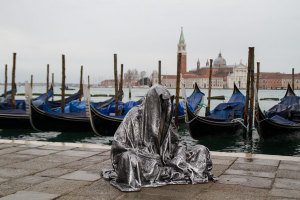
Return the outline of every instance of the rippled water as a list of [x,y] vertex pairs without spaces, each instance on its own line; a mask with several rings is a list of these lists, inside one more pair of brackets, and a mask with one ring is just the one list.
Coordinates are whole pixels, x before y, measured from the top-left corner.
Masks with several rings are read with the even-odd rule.
[[[254,131],[252,139],[244,139],[241,135],[237,135],[228,137],[207,137],[200,140],[195,140],[190,137],[188,129],[185,127],[180,127],[179,132],[189,145],[203,144],[213,151],[234,152],[242,152],[279,155],[300,156],[300,133],[295,133],[295,134],[283,137],[279,137],[268,140],[263,140],[259,138],[258,134]],[[33,140],[57,142],[93,143],[110,145],[113,137],[104,137],[95,135],[93,132],[78,133],[74,132],[36,132],[32,130],[0,130],[0,138],[11,139]],[[212,96],[225,95],[225,101],[215,100],[211,101],[211,108],[215,107],[219,103],[228,101],[233,91],[229,89],[216,89],[212,90]],[[285,95],[285,90],[259,90],[259,98],[281,98]],[[114,88],[91,88],[91,94],[114,94]],[[144,88],[132,88],[132,99],[137,100],[146,93],[148,89]],[[263,110],[266,110],[279,102],[277,101],[260,101],[260,105]],[[46,88],[42,87],[34,87],[33,92],[44,92]],[[106,99],[109,97],[94,97],[93,101],[101,101]],[[128,89],[124,87],[125,98],[124,96],[124,101],[128,101]],[[19,86],[18,93],[24,93],[24,88]],[[60,93],[59,87],[55,87],[55,93]],[[187,95],[191,94],[193,90],[191,89],[187,89]],[[175,94],[175,89],[170,89],[171,94]],[[300,90],[294,92],[300,97]],[[202,89],[203,93],[207,94],[207,89]],[[67,91],[67,93],[74,93],[74,91]],[[0,91],[4,90],[0,85]],[[20,99],[23,97],[18,97],[16,98]],[[61,97],[56,97],[54,98],[58,99]],[[245,94],[244,90],[241,91]]]

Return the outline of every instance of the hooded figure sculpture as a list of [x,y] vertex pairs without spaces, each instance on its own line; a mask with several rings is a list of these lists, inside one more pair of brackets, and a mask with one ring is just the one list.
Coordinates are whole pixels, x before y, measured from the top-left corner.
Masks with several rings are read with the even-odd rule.
[[114,139],[111,150],[111,159],[114,170],[103,170],[102,175],[107,180],[111,180],[111,184],[122,191],[137,191],[144,187],[155,187],[170,184],[188,184],[205,183],[214,178],[210,171],[212,167],[209,150],[205,147],[201,145],[195,146],[191,151],[187,151],[186,144],[181,139],[172,121],[173,103],[174,96],[171,96],[168,90],[164,86],[158,85],[154,85],[145,96],[142,104],[131,109],[126,116],[114,135]]

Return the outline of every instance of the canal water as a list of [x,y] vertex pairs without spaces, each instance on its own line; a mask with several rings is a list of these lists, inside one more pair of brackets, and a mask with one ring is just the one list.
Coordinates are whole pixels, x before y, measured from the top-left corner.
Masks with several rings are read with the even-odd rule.
[[[183,126],[184,127],[179,128],[179,132],[185,140],[189,146],[200,144],[207,146],[211,151],[232,152],[238,152],[262,154],[282,155],[293,156],[300,156],[300,133],[296,133],[292,135],[279,137],[266,140],[260,139],[256,131],[254,131],[252,139],[244,139],[241,135],[237,135],[228,137],[224,136],[220,137],[207,137],[200,140],[195,140],[190,137],[188,128]],[[38,132],[31,130],[16,130],[0,129],[0,138],[5,139],[11,139],[34,140],[40,141],[61,142],[89,143],[110,145],[114,137],[108,137],[98,136],[91,132],[86,132],[82,133],[76,132]],[[220,103],[228,101],[232,93],[232,89],[212,89],[212,96],[217,96],[224,95],[226,100],[213,100],[211,103],[211,108],[213,108]],[[285,90],[259,90],[259,98],[281,98],[285,95]],[[139,100],[148,90],[148,88],[132,88],[132,100]],[[91,88],[91,94],[106,94],[110,95],[114,94],[114,88]],[[260,101],[261,110],[267,110],[280,101],[268,100],[266,101]],[[33,88],[33,93],[41,93],[45,91],[45,87],[37,86]],[[92,100],[96,102],[105,100],[110,97],[93,97]],[[128,101],[128,88],[124,88],[124,101]],[[20,86],[18,89],[18,93],[24,93],[24,87]],[[59,93],[61,92],[59,87],[55,87],[55,93]],[[187,95],[191,94],[193,90],[191,89],[187,89]],[[170,89],[171,94],[175,94],[175,89]],[[298,90],[294,92],[300,97],[300,91]],[[200,90],[207,95],[207,89]],[[67,91],[65,93],[73,93],[77,90]],[[17,99],[25,99],[21,96],[18,96]],[[245,95],[245,89],[240,91]],[[3,87],[0,86],[0,91],[3,91]],[[59,99],[61,97],[55,97],[55,99]],[[207,99],[205,97],[205,103],[207,103]],[[200,115],[204,113],[200,111]]]

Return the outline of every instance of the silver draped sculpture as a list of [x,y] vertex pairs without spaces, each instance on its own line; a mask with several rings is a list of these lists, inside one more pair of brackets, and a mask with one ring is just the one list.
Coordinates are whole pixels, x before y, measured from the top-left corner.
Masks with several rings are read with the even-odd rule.
[[110,183],[121,191],[138,191],[143,187],[155,187],[170,184],[190,184],[205,183],[209,180],[215,180],[215,178],[210,172],[212,168],[212,163],[209,151],[205,146],[199,145],[195,146],[191,151],[187,151],[186,143],[180,137],[172,121],[173,103],[174,98],[164,86],[158,85],[154,85],[147,93],[142,104],[130,110],[117,130],[115,134],[111,149],[111,158],[113,169],[103,169],[102,174],[105,180],[110,180]]

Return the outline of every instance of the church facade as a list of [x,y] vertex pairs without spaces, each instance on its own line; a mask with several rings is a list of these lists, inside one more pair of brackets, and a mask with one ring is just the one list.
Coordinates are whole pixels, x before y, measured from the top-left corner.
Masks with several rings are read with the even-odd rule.
[[[241,63],[241,61],[239,65],[227,65],[226,60],[222,56],[221,51],[217,58],[213,60],[212,73],[212,88],[233,88],[233,84],[236,83],[239,88],[246,88],[247,66]],[[178,45],[177,54],[181,53],[181,76],[185,81],[185,88],[193,88],[195,81],[200,88],[208,88],[209,82],[208,83],[209,77],[209,73],[210,69],[209,64],[207,59],[206,65],[202,67],[200,65],[200,60],[198,59],[196,68],[187,72],[187,56],[186,45],[183,34],[183,30],[182,28]],[[169,88],[176,88],[176,75],[162,75],[162,84]]]

